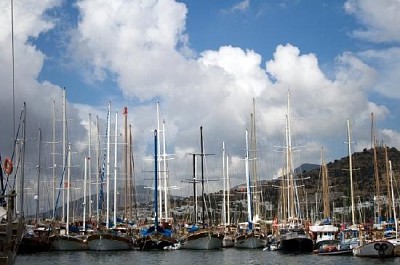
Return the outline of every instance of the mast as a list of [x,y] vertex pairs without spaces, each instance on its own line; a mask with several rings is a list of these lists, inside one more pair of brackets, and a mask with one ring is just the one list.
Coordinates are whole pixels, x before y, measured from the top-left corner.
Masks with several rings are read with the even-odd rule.
[[390,184],[391,186],[390,173],[391,175],[390,170],[388,155],[388,148],[386,145],[384,149],[385,151],[385,159],[386,175],[387,189],[388,197],[387,208],[388,220],[391,220],[392,218],[392,205],[393,195],[391,195],[390,191],[391,189]]
[[88,149],[88,154],[87,161],[88,173],[87,171],[89,185],[88,189],[89,197],[89,218],[93,217],[92,216],[92,201],[91,182],[92,178],[91,167],[91,138],[92,132],[91,130],[92,128],[91,113],[89,113],[89,122]]
[[202,192],[201,197],[202,195],[202,223],[204,229],[205,227],[205,203],[204,184],[204,150],[203,135],[202,131],[203,129],[201,125],[200,129],[200,133],[201,151],[201,176]]
[[55,220],[55,215],[56,211],[55,206],[55,199],[56,181],[56,176],[55,172],[56,168],[55,153],[55,146],[56,142],[55,135],[56,128],[55,127],[56,122],[55,107],[55,100],[53,100],[53,109],[52,130],[52,171],[53,183],[52,198],[52,207],[53,211],[52,215],[52,219]]
[[[374,130],[374,115],[375,114],[371,113],[371,117],[372,123],[371,129],[373,142],[373,146],[374,164],[374,173],[375,179],[376,197],[376,201],[377,209],[376,214],[377,214],[375,218],[375,223],[379,223],[380,213],[381,215],[380,204],[380,184],[377,159],[377,150],[376,138]],[[375,212],[374,215],[375,217]]]
[[38,153],[37,178],[37,188],[36,213],[36,225],[37,225],[39,220],[40,202],[40,179],[41,169],[40,165],[41,159],[41,130],[39,127],[38,136]]
[[251,195],[251,189],[249,167],[249,156],[248,135],[248,131],[247,128],[245,132],[246,140],[246,146],[245,165],[245,173],[247,189],[247,201],[248,221],[248,226],[251,231],[252,228],[252,209],[251,204],[252,206]]
[[114,227],[116,227],[117,215],[117,208],[118,210],[117,203],[117,165],[118,137],[118,126],[117,128],[118,122],[118,112],[116,112],[115,115],[115,139],[114,158],[114,210],[113,219]]
[[[160,116],[159,103],[158,100],[156,105],[157,107],[157,128],[156,132],[159,133],[160,131]],[[159,204],[160,206],[158,210],[159,210],[159,216],[162,217],[162,194],[163,190],[161,187],[159,190]],[[160,156],[161,147],[160,146],[160,138],[158,134],[157,137],[157,149],[158,151],[157,156]],[[157,165],[159,169],[160,167],[161,169],[161,160],[157,159],[157,160],[159,164]]]
[[96,158],[97,158],[96,169],[97,174],[96,175],[96,197],[97,207],[96,224],[97,228],[99,228],[100,216],[100,206],[101,208],[100,201],[100,176],[100,142],[99,125],[98,116],[96,116],[96,121],[97,139]]
[[192,154],[193,164],[192,162],[193,176],[193,187],[194,205],[194,219],[193,223],[196,224],[198,220],[197,219],[197,212],[198,214],[197,205],[197,197],[196,182],[197,184],[196,175],[196,154]]
[[154,154],[155,164],[155,168],[154,172],[155,172],[154,197],[154,201],[155,219],[155,229],[157,232],[158,222],[158,197],[157,199],[158,193],[158,138],[158,134],[157,130],[154,130]]
[[86,216],[87,198],[87,192],[86,194],[87,186],[87,177],[88,173],[87,170],[89,157],[85,157],[84,160],[84,189],[83,206],[83,231],[87,230],[86,229]]
[[69,220],[70,202],[70,186],[71,162],[71,151],[70,142],[68,145],[67,167],[67,194],[66,219],[66,234],[69,235]]
[[398,238],[398,230],[397,232],[398,226],[398,222],[396,212],[395,202],[394,198],[393,181],[393,173],[391,161],[389,159],[389,165],[390,177],[391,191],[391,195],[393,199],[392,202],[393,211],[393,215],[395,223],[396,231],[396,241]]
[[111,103],[110,100],[108,105],[107,124],[107,141],[106,160],[106,186],[107,192],[106,190],[107,196],[107,200],[106,205],[107,203],[106,212],[106,224],[107,230],[109,227],[109,217],[110,197],[110,122],[111,116],[110,118],[111,107]]
[[355,225],[355,215],[354,196],[353,184],[352,165],[352,158],[351,145],[351,141],[350,122],[348,118],[347,120],[347,124],[348,146],[349,164],[350,180],[351,198],[351,202],[352,220],[352,225]]
[[123,167],[124,172],[125,182],[124,188],[124,192],[125,196],[124,197],[124,201],[125,217],[127,217],[128,201],[128,154],[128,140],[127,121],[127,117],[128,111],[127,107],[124,107],[124,113],[123,111],[124,121],[124,159],[123,164],[124,162],[124,169]]
[[164,204],[165,220],[167,220],[168,216],[168,199],[167,195],[168,195],[167,191],[168,187],[167,178],[167,160],[166,145],[165,126],[165,120],[163,120],[162,128],[163,144],[163,156],[162,154],[163,160],[163,172],[164,190]]
[[25,153],[26,145],[25,147],[26,141],[26,104],[24,101],[23,108],[24,117],[23,122],[23,133],[22,146],[21,153],[22,151],[21,158],[21,171],[20,178],[21,176],[20,185],[20,208],[22,220],[24,217],[24,207],[23,209],[24,203],[24,173],[25,157]]
[[[67,157],[67,152],[66,148],[67,143],[66,124],[67,123],[66,116],[66,92],[65,88],[63,89],[62,100],[63,111],[62,124],[63,145],[62,147],[63,167],[63,183],[65,180],[65,172]],[[63,186],[62,191],[62,221],[64,221],[65,215],[65,190]]]
[[228,218],[227,216],[228,224],[229,226],[230,222],[230,187],[229,170],[229,156],[227,156],[226,159],[226,168],[227,188],[227,212]]
[[223,185],[223,196],[222,213],[222,222],[225,228],[226,224],[226,184],[225,167],[225,144],[223,141],[222,146],[222,167]]
[[323,149],[322,147],[321,153],[321,157],[322,159],[321,164],[322,174],[323,194],[323,206],[324,218],[326,219],[330,218],[330,202],[329,197],[330,199],[328,173],[326,163],[324,159],[323,153]]
[[251,115],[251,145],[250,147],[252,156],[248,159],[252,159],[252,172],[254,191],[254,205],[255,205],[254,209],[255,213],[254,213],[256,218],[259,218],[260,214],[260,207],[261,191],[259,188],[258,184],[259,180],[258,181],[257,160],[257,147],[256,126],[256,117],[255,104],[255,100],[253,97],[253,112]]

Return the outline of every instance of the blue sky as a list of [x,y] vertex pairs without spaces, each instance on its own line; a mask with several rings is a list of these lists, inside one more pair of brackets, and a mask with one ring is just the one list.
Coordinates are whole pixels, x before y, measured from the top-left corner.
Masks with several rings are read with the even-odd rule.
[[[291,95],[294,139],[303,150],[294,163],[319,163],[321,146],[327,151],[325,157],[329,161],[346,156],[346,118],[351,120],[354,138],[353,151],[360,151],[370,145],[370,113],[374,111],[377,138],[389,146],[400,147],[400,136],[398,124],[400,91],[398,87],[400,67],[400,3],[395,0],[304,1],[300,0],[264,1],[247,0],[211,1],[136,0],[116,1],[85,0],[77,1],[48,0],[42,1],[15,1],[15,62],[17,106],[26,100],[29,108],[31,134],[36,135],[37,127],[51,128],[51,106],[54,99],[60,107],[62,88],[66,87],[70,120],[69,133],[73,148],[81,154],[87,152],[88,113],[100,117],[100,126],[105,126],[107,102],[112,101],[112,110],[121,113],[124,106],[129,107],[129,121],[133,126],[138,167],[149,168],[146,158],[151,157],[152,137],[150,131],[156,127],[156,101],[160,102],[161,118],[166,120],[168,152],[176,155],[171,164],[171,182],[178,183],[191,172],[191,161],[186,154],[198,151],[199,126],[204,126],[207,151],[218,154],[210,164],[209,176],[221,175],[220,159],[222,140],[232,158],[231,167],[237,183],[242,182],[244,146],[244,130],[249,127],[252,98],[256,100],[257,133],[260,138],[259,144],[260,166],[263,170],[262,180],[278,175],[283,162],[275,147],[283,145],[287,96],[288,89]],[[4,122],[9,122],[11,111],[11,38],[10,3],[4,0],[0,5],[1,18],[0,49],[0,78],[4,81],[1,89],[5,96],[0,99],[2,107],[8,115],[3,116]],[[9,141],[2,139],[3,151],[10,147]],[[11,135],[9,128],[3,128],[3,135]]]

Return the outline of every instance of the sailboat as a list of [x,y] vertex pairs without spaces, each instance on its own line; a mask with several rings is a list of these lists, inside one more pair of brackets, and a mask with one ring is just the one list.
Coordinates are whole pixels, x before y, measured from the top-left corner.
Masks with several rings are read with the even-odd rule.
[[[359,246],[353,249],[353,255],[360,257],[378,257],[380,258],[393,257],[395,248],[394,244],[383,237],[384,233],[383,229],[381,229],[380,218],[381,210],[380,195],[380,182],[378,170],[376,149],[377,149],[375,134],[373,137],[374,161],[374,171],[376,186],[376,194],[377,214],[373,230],[372,240],[367,240],[363,236],[359,242]],[[360,236],[362,236],[365,231],[360,231]],[[373,125],[373,112],[371,115]]]
[[45,251],[49,251],[52,246],[49,238],[52,232],[51,228],[48,224],[44,224],[40,222],[39,218],[40,200],[40,175],[41,169],[40,165],[41,157],[41,131],[39,128],[38,139],[38,167],[37,165],[38,172],[37,187],[36,208],[36,212],[35,221],[34,225],[26,225],[26,230],[24,234],[20,245],[18,249],[18,253],[32,253]]
[[177,243],[176,239],[172,237],[172,231],[169,229],[159,225],[158,198],[158,172],[159,174],[158,165],[158,131],[154,129],[154,144],[155,148],[154,155],[154,164],[155,168],[154,170],[155,174],[154,181],[154,214],[155,212],[154,224],[148,228],[142,230],[142,237],[135,242],[140,250],[147,250],[158,249],[160,250],[173,248]]
[[330,215],[330,197],[328,175],[328,170],[325,162],[323,156],[323,148],[321,154],[321,167],[322,189],[323,213],[323,220],[316,221],[314,225],[309,226],[310,233],[313,233],[314,247],[319,253],[322,250],[326,249],[333,250],[332,246],[336,246],[339,242],[337,238],[338,231],[338,227],[332,225]]
[[65,230],[60,229],[58,234],[51,236],[52,245],[54,250],[64,251],[79,250],[87,250],[88,246],[85,235],[81,235],[78,233],[70,234],[70,227],[69,216],[70,206],[71,172],[70,167],[71,169],[71,148],[68,144],[68,158],[67,181],[68,185],[67,190],[67,205],[66,225]]
[[286,253],[299,252],[312,252],[313,248],[313,241],[309,236],[300,214],[300,209],[298,201],[297,184],[294,178],[294,171],[292,165],[292,146],[291,135],[289,94],[288,97],[285,135],[286,147],[286,160],[285,158],[286,165],[285,178],[282,179],[282,183],[286,186],[282,187],[282,191],[285,196],[284,197],[282,209],[285,214],[287,214],[287,218],[279,228],[279,234],[277,250],[280,250]]
[[[14,264],[17,253],[23,234],[25,228],[24,219],[24,203],[23,199],[24,183],[24,168],[26,124],[26,106],[25,102],[21,113],[20,124],[18,130],[20,133],[20,128],[22,123],[22,137],[17,134],[15,139],[22,139],[18,151],[16,147],[14,150],[19,152],[20,158],[16,161],[21,161],[16,165],[13,164],[13,160],[14,154],[11,158],[7,157],[3,162],[0,155],[0,179],[1,183],[0,206],[0,264],[5,264],[9,265]],[[16,187],[17,179],[17,172],[19,172],[18,176],[20,177],[19,182],[20,186]],[[18,170],[14,170],[14,166],[17,167]],[[16,188],[20,188],[17,194]],[[19,214],[17,214],[17,210],[20,210]]]
[[223,141],[222,148],[222,160],[223,168],[222,172],[223,182],[223,197],[221,217],[222,224],[224,233],[223,238],[222,247],[227,248],[234,246],[234,237],[235,227],[230,224],[230,200],[229,168],[229,158],[225,152],[225,144]]
[[[127,250],[131,249],[132,244],[132,240],[129,236],[127,227],[118,227],[116,224],[116,210],[117,212],[116,197],[117,193],[116,189],[117,151],[117,139],[118,133],[117,128],[117,122],[118,112],[116,112],[115,131],[115,143],[114,166],[114,217],[113,228],[110,228],[110,220],[109,216],[110,206],[110,176],[111,178],[110,169],[110,121],[111,103],[110,101],[108,106],[107,123],[107,128],[106,137],[107,141],[106,160],[106,173],[107,197],[106,220],[106,227],[99,227],[99,231],[88,236],[87,240],[89,249],[97,251],[122,250]],[[103,164],[103,170],[105,165]],[[98,209],[98,215],[100,210]]]
[[258,229],[254,226],[255,224],[253,220],[253,213],[252,200],[251,187],[250,182],[251,184],[249,169],[249,157],[248,136],[248,132],[246,129],[246,146],[245,167],[245,171],[247,190],[247,203],[248,221],[241,227],[242,233],[235,237],[235,245],[234,243],[235,248],[243,248],[252,249],[261,248],[266,245],[266,238],[264,234]]
[[[201,125],[200,129],[200,133],[201,153],[199,154],[201,158],[201,176],[202,192],[201,196],[202,200],[202,222],[201,227],[195,223],[190,227],[185,235],[181,238],[182,244],[182,248],[186,249],[207,250],[214,249],[218,249],[222,247],[223,234],[214,231],[210,224],[206,224],[205,220],[205,216],[204,181],[204,156],[206,155],[204,152],[203,133],[203,129]],[[195,219],[197,222],[197,212],[195,212]],[[193,155],[194,159],[192,160],[195,162],[195,155]],[[195,164],[194,164],[192,169],[195,169]]]

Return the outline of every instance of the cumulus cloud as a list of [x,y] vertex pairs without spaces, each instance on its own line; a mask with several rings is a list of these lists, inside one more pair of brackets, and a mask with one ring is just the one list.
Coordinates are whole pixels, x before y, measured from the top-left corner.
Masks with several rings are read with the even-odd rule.
[[[337,158],[346,155],[337,145],[346,139],[346,118],[352,119],[353,134],[358,136],[360,142],[368,143],[369,135],[370,113],[374,112],[378,118],[383,120],[391,113],[387,107],[369,99],[369,93],[376,90],[382,82],[376,66],[367,62],[381,60],[383,66],[398,52],[395,48],[389,53],[370,51],[358,54],[345,52],[337,56],[333,75],[329,78],[322,70],[315,53],[304,53],[294,44],[283,44],[277,46],[272,58],[265,63],[258,51],[227,45],[214,50],[193,51],[189,45],[190,35],[186,32],[187,6],[171,0],[147,1],[81,1],[77,2],[76,7],[79,14],[78,24],[68,34],[68,58],[72,58],[71,63],[88,80],[95,83],[114,81],[118,87],[112,89],[122,92],[123,100],[112,103],[113,110],[121,110],[125,103],[129,108],[129,121],[133,127],[136,163],[138,172],[152,165],[144,159],[152,156],[153,146],[152,130],[157,128],[156,101],[160,101],[162,120],[166,120],[167,153],[174,154],[175,159],[170,162],[170,179],[172,186],[191,175],[191,159],[188,153],[199,152],[199,127],[203,126],[206,152],[215,154],[209,173],[215,176],[221,175],[220,157],[223,140],[231,159],[231,173],[238,183],[243,183],[243,159],[245,146],[244,131],[249,128],[253,97],[256,103],[257,134],[260,139],[259,163],[265,178],[270,178],[282,165],[281,154],[274,152],[275,146],[284,145],[285,115],[287,111],[287,95],[290,90],[293,136],[298,146],[304,146],[301,155],[295,162],[296,166],[305,162],[320,162],[320,147],[324,145],[329,157]],[[44,12],[59,5],[58,1],[42,1],[38,5],[33,4],[35,12],[28,12],[29,5],[19,6],[21,28],[17,26],[16,55],[17,84],[19,100],[27,100],[37,123],[46,123],[50,129],[51,117],[50,108],[53,98],[58,98],[58,117],[60,117],[60,88],[46,81],[42,82],[36,81],[46,59],[46,54],[27,41],[47,32],[54,26],[55,20],[47,20]],[[84,156],[87,141],[88,113],[93,113],[92,122],[94,127],[95,116],[100,116],[100,134],[104,134],[106,106],[93,106],[68,103],[69,134],[75,148]],[[10,84],[10,28],[1,32],[0,75],[5,84]],[[397,132],[388,130],[384,132],[390,143],[396,143]],[[348,1],[348,12],[356,12],[358,5],[357,1]],[[8,98],[0,97],[1,104],[10,109],[10,89]],[[1,16],[1,26],[7,25],[7,16]],[[6,5],[2,4],[1,14],[9,12]],[[396,80],[394,75],[388,73],[388,78]],[[243,1],[244,8],[250,1]],[[11,135],[9,128],[6,135]]]
[[380,1],[368,0],[349,0],[343,5],[346,12],[356,17],[365,28],[355,30],[353,33],[355,37],[361,38],[373,42],[394,42],[398,43],[400,40],[400,32],[397,27],[400,23],[400,18],[398,14],[400,13],[400,2],[397,0],[384,0]]

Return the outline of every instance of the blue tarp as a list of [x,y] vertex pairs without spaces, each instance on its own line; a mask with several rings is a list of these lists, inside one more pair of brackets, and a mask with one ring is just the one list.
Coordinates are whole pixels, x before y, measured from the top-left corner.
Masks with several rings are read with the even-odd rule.
[[159,226],[158,225],[156,230],[155,226],[152,226],[147,229],[143,229],[141,230],[141,234],[144,236],[149,236],[158,233],[165,235],[163,236],[171,237],[172,233],[172,231],[167,229],[165,229]]

